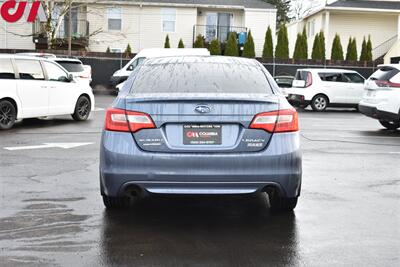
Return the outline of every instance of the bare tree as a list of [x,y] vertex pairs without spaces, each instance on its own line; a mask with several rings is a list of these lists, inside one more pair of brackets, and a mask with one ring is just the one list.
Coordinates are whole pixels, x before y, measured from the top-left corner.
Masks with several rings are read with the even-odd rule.
[[319,6],[321,6],[321,1],[315,0],[292,0],[291,3],[290,15],[291,19],[296,21],[301,19],[308,15]]

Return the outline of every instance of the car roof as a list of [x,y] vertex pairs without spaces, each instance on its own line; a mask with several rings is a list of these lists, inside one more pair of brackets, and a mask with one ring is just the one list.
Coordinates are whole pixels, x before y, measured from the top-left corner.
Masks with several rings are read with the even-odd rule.
[[50,59],[56,61],[71,62],[77,62],[82,63],[82,61],[76,58],[61,57],[55,57],[57,58],[52,58]]
[[79,59],[73,58],[53,57],[43,57],[38,55],[42,55],[43,54],[35,53],[21,53],[19,54],[0,54],[0,58],[12,58],[23,59],[36,60],[40,60],[52,62],[57,61],[62,61],[81,62]]
[[149,58],[144,61],[142,65],[144,66],[163,65],[171,64],[194,63],[199,63],[220,64],[231,64],[235,65],[258,66],[262,65],[257,60],[253,59],[236,57],[222,56],[195,56],[189,55],[191,56],[171,56],[163,57]]
[[400,64],[382,64],[378,65],[378,68],[388,67],[392,67],[397,69],[400,70]]
[[342,72],[349,73],[358,73],[357,71],[346,69],[336,69],[318,68],[307,68],[305,69],[298,69],[298,71],[307,71],[311,72],[328,73],[336,72],[340,73]]
[[149,58],[152,57],[170,56],[191,55],[210,55],[209,51],[205,48],[186,48],[182,49],[176,48],[171,48],[167,49],[163,48],[147,48],[149,49],[144,49],[139,52],[136,56]]

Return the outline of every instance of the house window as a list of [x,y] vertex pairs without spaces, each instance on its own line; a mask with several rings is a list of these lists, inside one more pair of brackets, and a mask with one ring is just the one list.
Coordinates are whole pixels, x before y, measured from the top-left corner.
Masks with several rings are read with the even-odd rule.
[[120,8],[109,8],[107,12],[108,22],[108,30],[115,31],[121,31],[122,27],[122,9]]
[[176,9],[170,8],[166,8],[162,9],[162,28],[163,32],[175,32],[176,22]]
[[315,20],[311,20],[313,21],[309,21],[307,24],[308,31],[308,35],[309,37],[313,37],[315,34]]
[[233,14],[229,13],[207,13],[206,18],[206,24],[205,33],[206,41],[209,42],[213,40],[213,39],[217,39],[221,42],[225,42],[227,40],[229,32],[231,31],[231,25],[233,18]]

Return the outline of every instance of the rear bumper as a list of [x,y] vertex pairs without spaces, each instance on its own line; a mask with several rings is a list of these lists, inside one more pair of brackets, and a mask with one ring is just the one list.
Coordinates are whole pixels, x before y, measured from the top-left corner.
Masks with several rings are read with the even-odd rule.
[[130,133],[109,132],[105,131],[102,136],[100,162],[100,173],[101,193],[110,196],[120,196],[128,186],[135,185],[149,192],[155,193],[194,194],[240,194],[257,192],[269,185],[276,186],[285,197],[297,197],[300,193],[302,172],[301,155],[299,145],[299,133],[278,134],[274,135],[267,150],[255,153],[154,153],[144,152],[137,147]]
[[302,95],[292,94],[288,94],[287,97],[288,102],[293,105],[296,106],[308,106],[310,103],[311,102],[304,99],[306,98]]
[[376,107],[359,104],[359,112],[369,117],[379,120],[387,121],[396,122],[400,121],[400,119],[399,114],[383,111],[378,110]]

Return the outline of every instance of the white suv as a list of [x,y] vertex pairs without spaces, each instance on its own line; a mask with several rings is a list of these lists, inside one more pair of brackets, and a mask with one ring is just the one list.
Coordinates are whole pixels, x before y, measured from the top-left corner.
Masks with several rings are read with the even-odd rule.
[[292,88],[285,89],[285,93],[290,103],[296,106],[304,108],[311,104],[312,109],[316,111],[323,111],[328,107],[352,107],[356,108],[362,98],[365,78],[355,71],[340,69],[299,69],[296,73]]
[[90,113],[94,106],[94,97],[91,87],[86,83],[78,83],[74,81],[72,74],[70,74],[62,67],[50,59],[34,57],[8,55],[2,54],[0,58],[0,129],[10,129],[14,124],[17,119],[41,117],[71,114],[74,120],[81,121],[88,119]]
[[391,65],[380,65],[378,70],[365,82],[365,93],[363,98],[359,104],[359,108],[360,112],[367,116],[377,119],[386,128],[392,130],[400,128],[400,64],[395,64]]

